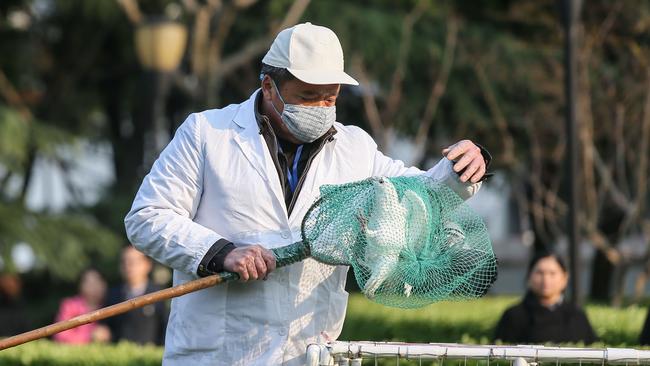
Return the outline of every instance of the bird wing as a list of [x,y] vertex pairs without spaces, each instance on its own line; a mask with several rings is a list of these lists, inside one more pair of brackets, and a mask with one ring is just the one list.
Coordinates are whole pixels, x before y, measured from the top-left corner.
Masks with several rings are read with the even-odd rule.
[[407,238],[407,245],[413,250],[416,255],[420,255],[423,249],[429,240],[431,228],[430,227],[427,209],[424,201],[414,190],[408,190],[404,192],[401,203],[405,210],[406,211],[407,223],[409,227]]

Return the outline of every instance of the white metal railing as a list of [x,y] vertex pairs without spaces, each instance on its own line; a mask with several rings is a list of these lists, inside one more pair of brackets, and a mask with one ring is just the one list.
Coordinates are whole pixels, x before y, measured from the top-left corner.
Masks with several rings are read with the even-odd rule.
[[307,366],[354,366],[361,365],[362,358],[373,359],[390,358],[400,360],[485,360],[489,361],[496,360],[509,361],[516,366],[533,365],[545,362],[551,362],[555,364],[566,363],[612,365],[650,365],[650,350],[641,350],[622,348],[585,348],[551,347],[532,345],[502,346],[494,345],[474,345],[434,343],[426,344],[386,342],[348,342],[339,341],[323,344],[311,344],[307,350]]

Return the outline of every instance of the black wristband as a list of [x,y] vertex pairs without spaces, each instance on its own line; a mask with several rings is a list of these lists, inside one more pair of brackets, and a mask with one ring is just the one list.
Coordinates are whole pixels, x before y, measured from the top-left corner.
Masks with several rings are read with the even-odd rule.
[[233,243],[225,239],[220,239],[210,247],[210,248],[199,264],[197,271],[197,276],[203,277],[223,271],[223,262],[227,254],[235,248]]
[[[481,145],[477,143],[473,143],[480,149],[480,152],[483,158],[485,163],[485,167],[486,171],[482,177],[479,181],[480,182],[484,181],[493,176],[495,174],[493,173],[488,171],[490,165],[492,160],[492,157],[488,150],[486,149]],[[459,176],[461,173],[463,172],[459,172]]]
[[208,265],[208,270],[212,271],[212,272],[216,273],[224,271],[224,263],[226,256],[237,247],[232,243],[227,243],[212,259]]

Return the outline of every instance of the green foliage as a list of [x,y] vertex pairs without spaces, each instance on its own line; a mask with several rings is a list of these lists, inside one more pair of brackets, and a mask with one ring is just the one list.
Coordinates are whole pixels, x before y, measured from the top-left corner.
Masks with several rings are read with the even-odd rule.
[[619,309],[614,309],[608,306],[591,304],[586,307],[586,311],[589,318],[596,333],[602,342],[610,346],[621,346],[625,345],[634,347],[638,342],[638,340],[648,308],[636,305],[632,305]]
[[[343,331],[339,339],[346,340],[402,341],[407,342],[489,344],[494,327],[504,309],[515,304],[520,299],[513,297],[488,297],[473,301],[457,302],[442,302],[418,310],[397,310],[372,303],[359,294],[352,294],[350,299]],[[143,347],[125,343],[114,345],[65,346],[45,341],[38,341],[0,352],[0,366],[47,366],[51,365],[68,366],[92,365],[96,366],[159,365],[162,357],[162,349],[154,347]],[[590,347],[626,347],[639,348],[636,342],[647,309],[634,306],[618,309],[600,305],[587,305],[587,312],[593,326],[602,342]],[[411,365],[402,361],[401,365]]]
[[0,256],[3,260],[7,271],[15,271],[14,265],[11,261],[11,252],[14,245],[20,243],[28,243],[36,254],[38,267],[63,280],[74,280],[82,269],[91,264],[99,265],[98,260],[116,256],[122,242],[115,233],[106,229],[90,216],[77,213],[63,213],[31,212],[24,204],[23,192],[12,192],[4,186],[7,182],[5,178],[17,178],[16,181],[24,181],[36,156],[64,165],[67,159],[62,152],[63,147],[74,148],[78,137],[54,124],[28,118],[15,109],[9,108],[0,104],[0,166],[1,180],[0,199],[3,203],[0,207]]
[[501,313],[516,302],[515,298],[504,297],[490,298],[484,298],[472,301],[452,302],[439,302],[421,309],[407,310],[398,310],[376,305],[356,294],[350,296],[346,320],[340,339],[349,340],[366,340],[420,342],[452,342],[487,343],[492,335],[492,331]]
[[78,18],[83,18],[86,22],[96,22],[103,25],[111,25],[123,17],[123,14],[119,7],[117,2],[106,0],[93,1],[71,0],[58,0],[56,4],[57,12],[63,15],[74,15]]
[[[33,248],[37,258],[38,267],[48,270],[51,274],[61,279],[70,281],[75,279],[81,270],[91,264],[98,265],[101,258],[108,258],[117,256],[122,242],[118,236],[90,218],[82,215],[74,214],[48,214],[29,212],[20,205],[0,205],[0,256],[9,259],[13,245],[22,242],[26,242]],[[13,269],[12,263],[7,261],[9,272]]]
[[[340,340],[365,340],[386,341],[459,343],[482,344],[490,343],[494,329],[502,313],[509,307],[521,300],[515,297],[487,297],[472,301],[452,302],[441,302],[417,310],[397,310],[371,303],[358,293],[350,296],[346,320]],[[634,306],[618,309],[601,305],[588,304],[586,310],[590,321],[597,335],[603,343],[610,347],[637,347],[638,339],[646,312],[645,308]]]
[[23,173],[23,169],[28,159],[30,150],[34,150],[38,152],[41,157],[59,159],[59,148],[65,145],[70,145],[75,143],[77,136],[62,129],[54,123],[40,121],[28,118],[15,109],[9,108],[0,103],[0,162],[7,170],[18,173]]
[[37,341],[28,344],[0,352],[0,366],[82,366],[90,365],[95,366],[135,366],[160,365],[162,357],[162,349],[154,346],[143,346],[127,343],[121,343],[117,345],[87,345],[83,346],[63,345],[47,341]]
[[[123,231],[122,218],[147,168],[141,166],[144,137],[153,128],[133,110],[143,106],[147,92],[157,88],[150,85],[136,85],[143,75],[134,53],[134,29],[117,0],[67,0],[53,1],[13,0],[0,2],[0,71],[11,86],[0,93],[0,196],[2,200],[0,242],[3,258],[17,240],[34,244],[43,265],[52,267],[55,277],[73,278],[74,271],[95,256],[110,255]],[[546,187],[532,193],[540,197],[552,197],[560,183],[566,137],[563,128],[564,99],[562,63],[563,37],[559,8],[555,0],[442,0],[363,0],[355,1],[311,1],[300,20],[331,27],[343,43],[347,71],[358,77],[352,61],[360,58],[371,85],[366,89],[344,88],[338,105],[341,121],[369,127],[360,93],[371,92],[381,113],[385,111],[402,49],[406,50],[401,96],[395,112],[381,121],[402,136],[415,137],[433,85],[440,76],[446,41],[452,23],[458,26],[450,74],[432,119],[424,160],[438,157],[441,146],[465,137],[479,142],[491,151],[495,167],[512,174],[512,192],[529,192],[531,177],[543,176]],[[594,127],[595,146],[629,201],[648,199],[643,186],[635,177],[641,143],[640,124],[646,111],[650,2],[593,0],[582,11],[581,73],[579,82],[584,101],[577,107]],[[240,101],[259,85],[258,74],[262,53],[256,53],[241,67],[213,84],[201,82],[212,77],[193,69],[193,61],[207,55],[200,52],[196,10],[187,4],[218,4],[204,32],[209,33],[210,54],[229,58],[270,34],[294,2],[290,0],[241,2],[217,1],[142,0],[137,3],[145,16],[160,16],[172,3],[182,10],[181,20],[188,26],[190,41],[182,64],[174,78],[174,94],[165,102],[170,124],[177,125],[187,113]],[[35,161],[43,156],[61,163],[60,150],[79,139],[112,143],[116,180],[96,207],[72,207],[88,215],[28,213],[19,184],[28,181]],[[404,44],[404,30],[418,3],[427,5],[413,20],[409,44]],[[29,19],[26,25],[11,25],[17,10]],[[218,93],[219,105],[204,105],[212,91]],[[538,238],[554,239],[541,227],[533,227]],[[548,212],[562,222],[561,203]],[[16,110],[28,108],[34,119],[30,120]],[[221,46],[217,37],[232,25]],[[602,210],[598,214],[605,219],[613,210]],[[603,202],[607,202],[608,189],[602,188]],[[7,95],[17,95],[21,103],[9,99]],[[240,8],[233,4],[251,3]]]
[[21,116],[18,112],[0,105],[0,162],[6,169],[11,170],[21,169],[26,160],[28,155],[29,133],[28,123],[26,119]]

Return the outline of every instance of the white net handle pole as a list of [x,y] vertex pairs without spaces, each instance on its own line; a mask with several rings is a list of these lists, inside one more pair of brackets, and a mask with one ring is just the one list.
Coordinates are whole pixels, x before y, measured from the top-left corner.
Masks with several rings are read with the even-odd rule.
[[[309,345],[308,351],[308,365],[313,366],[331,365],[331,360],[339,355],[353,359],[365,357],[398,357],[404,359],[437,359],[466,360],[475,359],[508,360],[523,359],[528,362],[578,362],[584,364],[610,364],[633,365],[650,365],[650,350],[641,350],[621,348],[584,348],[550,347],[531,345],[503,346],[489,345],[437,344],[396,343],[392,342],[346,342],[338,341],[333,343]],[[319,360],[312,361],[317,355]]]

